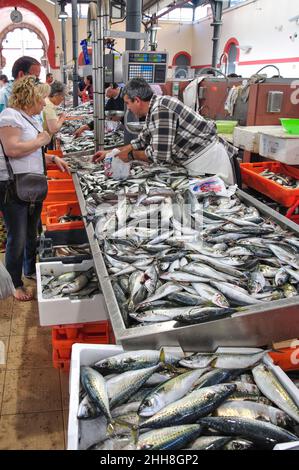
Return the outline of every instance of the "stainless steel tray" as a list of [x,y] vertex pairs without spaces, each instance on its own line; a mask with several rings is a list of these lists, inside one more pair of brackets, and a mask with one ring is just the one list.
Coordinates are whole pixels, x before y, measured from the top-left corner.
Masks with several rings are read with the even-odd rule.
[[[132,328],[126,328],[112,287],[101,251],[97,241],[94,236],[94,229],[90,223],[86,228],[96,269],[105,299],[117,342],[122,344],[126,349],[157,348],[164,346],[180,346],[183,350],[194,351],[214,351],[218,346],[229,347],[258,347],[270,345],[274,342],[299,337],[299,296],[278,301],[266,302],[261,306],[253,306],[244,312],[233,317],[202,324],[179,327],[175,327],[175,322],[158,323],[150,326],[139,326]],[[266,206],[239,189],[238,195],[244,202],[256,207],[260,212],[273,220],[278,224],[299,236],[299,226]],[[82,213],[86,215],[85,203],[77,175],[73,175],[74,182]]]

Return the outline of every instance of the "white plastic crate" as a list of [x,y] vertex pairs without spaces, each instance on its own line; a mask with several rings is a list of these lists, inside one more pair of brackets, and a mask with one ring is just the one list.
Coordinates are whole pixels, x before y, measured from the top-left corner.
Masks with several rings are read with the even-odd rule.
[[260,148],[259,152],[261,156],[279,161],[286,164],[295,165],[299,165],[299,140],[298,136],[294,136],[286,134],[283,130],[273,132],[266,134],[262,133],[260,140]]
[[[70,368],[69,385],[70,396],[69,409],[68,432],[68,450],[79,450],[79,420],[77,419],[77,415],[79,403],[80,381],[80,366],[90,366],[103,359],[123,353],[124,349],[120,346],[116,345],[104,345],[82,344],[75,344],[72,348],[71,364]],[[183,352],[181,348],[177,347],[164,347],[165,352],[174,353],[179,356],[183,357]]]
[[79,422],[77,418],[77,414],[79,405],[80,379],[80,367],[92,365],[97,362],[108,357],[120,354],[120,353],[124,352],[122,346],[108,345],[76,344],[72,348],[71,364],[69,380],[70,399],[69,404],[68,435],[68,439],[67,450],[79,450]]
[[[120,346],[114,345],[74,344],[72,348],[71,365],[69,379],[69,391],[70,395],[69,408],[68,431],[68,439],[67,450],[79,450],[79,421],[77,418],[79,404],[80,384],[80,366],[90,366],[103,359],[123,353],[124,349]],[[250,354],[261,351],[259,348],[223,348],[219,347],[215,352],[237,353]],[[299,441],[275,445],[274,450],[299,450]],[[170,352],[174,351],[183,355],[181,348],[171,348],[165,347],[164,349]],[[272,365],[273,361],[269,358],[267,364],[283,374],[282,370],[277,366]]]
[[234,145],[239,148],[254,153],[259,154],[260,144],[260,133],[263,132],[267,133],[269,131],[274,131],[281,128],[281,126],[249,126],[239,127],[240,126],[234,128],[233,141]]
[[61,262],[37,263],[36,266],[38,303],[40,324],[42,326],[50,326],[67,324],[84,323],[108,320],[106,305],[103,294],[97,294],[88,299],[72,300],[69,298],[59,298],[47,299],[43,298],[42,294],[41,275],[51,275],[58,276],[65,273],[73,271],[86,271],[93,266],[93,260],[85,260],[81,263],[75,264],[64,264]]

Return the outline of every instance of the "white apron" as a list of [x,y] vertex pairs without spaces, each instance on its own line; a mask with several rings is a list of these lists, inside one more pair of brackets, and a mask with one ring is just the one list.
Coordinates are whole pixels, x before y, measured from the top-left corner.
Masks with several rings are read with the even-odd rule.
[[223,179],[228,185],[235,184],[235,175],[230,158],[224,145],[220,141],[213,142],[203,150],[197,155],[188,160],[183,165],[187,170],[190,176],[198,176],[206,174],[211,174],[216,175]]

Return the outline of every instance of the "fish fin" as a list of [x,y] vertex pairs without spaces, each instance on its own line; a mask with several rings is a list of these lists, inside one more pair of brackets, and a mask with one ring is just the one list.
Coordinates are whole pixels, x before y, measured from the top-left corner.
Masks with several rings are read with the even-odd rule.
[[216,364],[218,359],[216,356],[214,359],[213,358],[209,365],[210,367],[215,368],[216,368]]
[[162,363],[164,366],[166,359],[166,357],[164,348],[161,348],[160,350],[159,359],[159,363]]
[[107,427],[107,432],[108,436],[113,437],[111,436],[115,436],[115,431],[114,424],[115,426],[115,421],[110,421]]
[[162,364],[164,368],[168,370],[172,373],[176,373],[176,367],[170,364],[168,364],[164,361],[166,361],[165,351],[164,348],[161,348],[160,353],[159,359],[159,363],[161,366]]

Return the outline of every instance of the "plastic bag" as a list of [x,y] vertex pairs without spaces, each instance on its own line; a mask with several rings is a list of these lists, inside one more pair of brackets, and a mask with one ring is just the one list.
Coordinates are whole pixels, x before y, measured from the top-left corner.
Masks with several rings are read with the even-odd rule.
[[112,178],[116,180],[122,180],[128,178],[130,171],[130,163],[123,162],[121,159],[117,158],[117,156],[120,152],[119,149],[114,149],[106,155],[104,162],[104,166],[105,176],[108,178]]
[[14,294],[15,290],[12,280],[10,275],[1,261],[0,262],[0,299],[3,300],[9,297]]
[[202,193],[213,192],[216,196],[223,197],[230,197],[235,194],[237,189],[237,185],[226,187],[226,185],[222,179],[216,176],[203,179],[196,179],[192,180],[190,185],[192,191],[198,194]]

